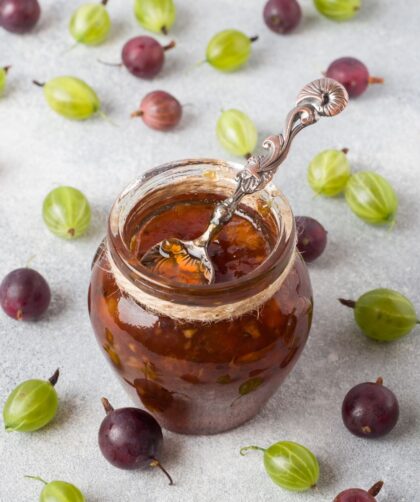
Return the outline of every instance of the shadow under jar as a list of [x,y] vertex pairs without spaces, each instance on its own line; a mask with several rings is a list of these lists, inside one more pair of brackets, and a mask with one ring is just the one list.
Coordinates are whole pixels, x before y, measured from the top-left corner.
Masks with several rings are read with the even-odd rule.
[[89,312],[94,331],[104,354],[135,401],[153,414],[162,426],[174,432],[194,434],[211,434],[234,428],[254,417],[278,388],[295,364],[307,340],[312,318],[312,291],[306,266],[296,250],[296,233],[293,215],[286,199],[272,184],[256,194],[245,197],[234,217],[213,239],[209,247],[209,255],[216,267],[216,283],[209,285],[188,285],[159,275],[141,266],[140,259],[149,247],[165,238],[191,239],[201,234],[208,224],[215,203],[232,193],[239,165],[210,159],[199,159],[175,162],[154,169],[125,189],[114,204],[109,217],[108,234],[95,255],[89,292]]

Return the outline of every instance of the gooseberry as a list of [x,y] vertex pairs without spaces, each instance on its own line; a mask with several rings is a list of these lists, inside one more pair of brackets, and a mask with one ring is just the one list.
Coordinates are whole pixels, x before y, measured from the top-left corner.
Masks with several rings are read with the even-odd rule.
[[57,236],[67,239],[71,239],[76,238],[84,234],[90,225],[91,215],[91,209],[88,201],[82,192],[75,188],[67,186],[61,186],[50,191],[44,200],[42,212],[43,220],[50,231]]
[[150,79],[156,76],[161,70],[164,63],[165,55],[165,51],[172,49],[175,45],[174,41],[163,47],[158,41],[151,37],[147,36],[140,36],[130,39],[124,46],[122,52],[122,64],[127,68],[130,73],[139,78]]
[[380,341],[388,342],[393,341],[406,335],[412,331],[416,325],[420,323],[417,318],[415,309],[411,301],[399,292],[390,289],[380,288],[368,292],[362,295],[357,301],[342,299],[338,300],[344,305],[354,309],[354,314],[356,322],[364,334],[370,338]]
[[250,450],[258,450],[264,452],[264,464],[266,471],[274,483],[287,490],[296,492],[305,491],[316,486],[319,476],[319,465],[317,459],[309,449],[297,443],[288,441],[275,443],[266,449],[256,446],[241,447],[240,454],[244,455]]
[[314,157],[310,163],[308,169],[307,177],[309,184],[316,194],[328,197],[333,197],[343,192],[351,175],[351,168],[347,156],[348,149],[340,150],[326,150],[321,152]]
[[314,0],[315,6],[320,13],[326,17],[332,20],[337,21],[345,21],[350,19],[354,17],[360,9],[361,5],[361,0]]
[[148,93],[141,102],[139,109],[131,114],[132,117],[141,117],[146,125],[153,129],[164,131],[174,128],[179,122],[182,116],[182,106],[176,98],[167,92],[158,90]]
[[345,195],[346,201],[352,211],[360,218],[367,223],[380,225],[383,224],[394,225],[398,207],[398,199],[394,190],[388,181],[383,177],[376,173],[368,171],[362,171],[352,175],[346,184]]
[[59,377],[59,371],[58,368],[48,381],[34,379],[23,382],[14,389],[7,399],[3,409],[3,417],[6,431],[32,432],[42,428],[52,421],[56,414],[58,407],[58,398],[55,386]]
[[41,14],[40,6],[37,0],[0,0],[0,26],[9,32],[18,33],[25,33],[31,30],[37,23]]
[[249,157],[256,147],[258,139],[258,133],[255,124],[244,112],[234,109],[229,109],[221,113],[216,126],[216,134],[221,144],[226,150],[235,155]]
[[273,31],[277,33],[286,34],[294,30],[301,20],[301,9],[299,3],[295,0],[268,0],[264,8],[263,15],[266,25]]
[[316,219],[306,216],[297,216],[295,218],[297,234],[297,247],[305,262],[311,262],[315,260],[324,252],[327,242],[327,233],[325,229]]
[[7,75],[10,68],[10,66],[6,66],[2,68],[0,68],[0,96],[3,94],[6,87]]
[[30,268],[19,268],[6,275],[0,286],[0,303],[5,313],[16,320],[30,321],[34,321],[40,318],[48,308],[50,302],[51,296],[49,285],[41,274]]
[[161,427],[152,415],[143,410],[136,408],[122,408],[114,410],[107,399],[103,397],[102,402],[107,415],[101,423],[98,435],[98,440],[100,449],[105,458],[113,465],[122,469],[133,469],[151,467],[159,467],[169,480],[169,485],[173,484],[172,478],[157,459],[163,439]]
[[251,54],[251,44],[257,40],[258,36],[250,38],[243,33],[237,30],[230,29],[222,31],[212,37],[208,44],[206,52],[206,60],[210,65],[219,70],[228,72],[236,70],[242,66],[248,61]]
[[148,30],[153,32],[167,34],[175,21],[176,15],[176,8],[173,0],[135,0],[134,12],[137,19],[141,26]]
[[384,484],[381,480],[372,486],[368,491],[361,489],[353,488],[345,490],[338,495],[336,497],[333,502],[376,502],[376,495],[378,495]]
[[342,417],[344,424],[349,431],[356,436],[368,438],[375,438],[383,436],[390,432],[395,426],[399,417],[399,405],[395,394],[389,389],[383,385],[383,379],[379,377],[375,383],[368,382],[357,385],[350,390],[345,397],[342,406]]
[[69,32],[76,42],[88,45],[100,45],[107,37],[111,28],[111,20],[106,7],[108,0],[102,0],[102,2],[97,4],[89,3],[82,5],[75,10],[71,18],[69,26]]
[[33,82],[36,86],[43,87],[45,99],[52,110],[66,118],[74,120],[85,120],[100,112],[101,104],[94,90],[84,81],[74,77],[68,76],[64,76],[55,78],[45,83]]
[[369,84],[381,84],[384,82],[384,78],[370,76],[368,69],[360,60],[352,57],[342,57],[332,62],[329,66],[325,74],[328,78],[332,78],[342,84],[346,89],[350,97],[356,97],[364,93]]
[[67,482],[58,480],[50,482],[47,482],[40,477],[30,476],[24,476],[27,478],[37,480],[41,482],[45,485],[39,497],[39,502],[85,502],[85,498],[81,491],[74,485]]

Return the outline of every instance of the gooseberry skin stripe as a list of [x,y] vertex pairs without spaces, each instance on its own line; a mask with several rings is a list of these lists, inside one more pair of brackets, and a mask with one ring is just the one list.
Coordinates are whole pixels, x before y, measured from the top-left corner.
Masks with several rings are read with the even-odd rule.
[[216,129],[216,133],[219,140],[223,147],[229,152],[239,156],[245,156],[250,154],[255,150],[258,139],[258,133],[254,123],[244,112],[234,109],[223,111],[217,122]]
[[[37,380],[29,380],[22,383],[15,388],[9,396],[3,410],[3,416],[6,430],[11,431],[32,432],[40,429],[46,426],[55,417],[58,407],[58,397],[53,385],[49,381]],[[28,406],[29,404],[31,408],[24,408]],[[22,400],[22,392],[24,398]]]
[[135,16],[140,25],[152,32],[167,34],[168,30],[172,27],[176,19],[176,8],[173,0],[136,0],[134,7]]
[[317,195],[321,195],[327,197],[334,197],[342,193],[345,189],[348,181],[351,175],[351,170],[349,162],[346,155],[343,151],[333,150],[325,150],[316,155],[311,161],[308,167],[307,175],[308,183]]
[[94,90],[82,80],[75,77],[66,76],[57,77],[47,82],[44,86],[44,96],[50,108],[60,115],[72,120],[85,120],[96,114],[100,109],[100,101]]
[[360,9],[361,4],[361,0],[314,0],[315,6],[320,13],[326,17],[332,20],[337,21],[345,21],[350,19],[354,17]]
[[108,12],[103,4],[84,4],[77,9],[72,16],[69,26],[69,31],[73,38],[79,43],[90,45],[99,45],[107,38],[111,27],[111,20]]
[[85,233],[90,225],[91,217],[91,211],[89,203],[83,193],[73,187],[61,186],[53,190],[46,196],[44,200],[42,213],[45,224],[51,232],[59,237],[67,239],[71,239],[79,237]]
[[[368,291],[359,298],[355,305],[354,314],[357,323],[365,335],[380,341],[392,341],[408,334],[413,330],[418,321],[414,306],[410,300],[396,291],[384,288]],[[379,311],[381,313],[381,317],[380,321],[377,320]],[[397,322],[393,322],[398,319],[406,322],[405,323]]]
[[346,187],[345,194],[346,201],[353,212],[359,217],[368,223],[375,224],[391,224],[394,222],[398,208],[398,199],[392,187],[386,179],[376,173],[366,171],[362,171],[353,175],[349,180]]
[[[304,447],[296,443],[290,442],[282,442],[271,446],[265,453],[264,458],[264,463],[267,471],[274,482],[291,491],[305,491],[316,485],[319,475],[319,466],[315,456]],[[279,472],[279,468],[275,469],[276,458],[283,458],[283,472]],[[303,456],[306,461],[299,457],[293,450],[299,451],[299,455]],[[294,482],[290,478],[298,480]]]
[[246,63],[250,56],[252,43],[249,37],[237,30],[225,30],[218,33],[209,41],[206,52],[206,61],[218,70],[226,72],[236,71]]

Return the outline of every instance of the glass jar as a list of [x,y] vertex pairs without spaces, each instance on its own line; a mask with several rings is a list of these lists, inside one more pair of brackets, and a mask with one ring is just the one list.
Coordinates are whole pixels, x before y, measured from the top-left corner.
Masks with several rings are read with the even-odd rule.
[[151,412],[163,427],[175,432],[195,434],[209,434],[224,431],[238,426],[256,415],[290,372],[300,355],[308,337],[312,318],[312,291],[306,266],[296,250],[296,232],[293,215],[286,198],[271,184],[256,194],[243,198],[243,205],[255,211],[270,224],[275,240],[270,255],[258,268],[238,279],[209,285],[181,285],[154,274],[134,260],[129,248],[129,241],[133,225],[143,219],[154,208],[164,206],[169,197],[186,197],[190,194],[213,193],[220,198],[231,194],[240,165],[209,159],[198,159],[175,162],[151,170],[124,190],[110,212],[107,236],[99,248],[94,259],[89,294],[89,309],[92,325],[99,344],[121,381],[136,403]]

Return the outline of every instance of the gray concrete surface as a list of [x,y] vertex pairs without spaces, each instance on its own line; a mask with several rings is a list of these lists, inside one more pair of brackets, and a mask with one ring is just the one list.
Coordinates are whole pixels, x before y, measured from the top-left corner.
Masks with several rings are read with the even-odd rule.
[[[48,278],[54,296],[47,318],[35,324],[18,323],[0,314],[0,402],[20,381],[33,377],[47,377],[59,366],[63,374],[57,387],[61,401],[58,417],[49,428],[34,434],[7,434],[0,428],[0,502],[27,502],[37,500],[41,485],[22,477],[26,474],[71,481],[81,488],[90,502],[181,501],[274,501],[331,502],[337,492],[351,486],[368,487],[381,478],[385,483],[380,502],[420,502],[419,366],[420,330],[389,346],[375,343],[358,333],[350,312],[337,303],[337,296],[355,297],[374,287],[392,287],[408,295],[420,311],[419,204],[420,135],[419,8],[418,1],[365,0],[359,16],[350,23],[337,24],[318,16],[310,0],[302,1],[304,19],[297,32],[284,38],[267,31],[261,17],[263,1],[214,0],[210,1],[177,0],[178,18],[171,35],[179,46],[168,54],[163,72],[153,81],[138,81],[124,70],[99,65],[96,58],[118,62],[121,45],[133,35],[144,33],[133,18],[131,1],[111,0],[109,8],[115,26],[108,42],[97,48],[79,47],[62,54],[71,44],[66,24],[77,1],[43,0],[43,18],[34,33],[19,38],[0,30],[0,65],[13,64],[7,93],[0,101],[0,277],[29,261]],[[299,135],[289,159],[277,177],[277,183],[289,198],[296,213],[316,216],[329,230],[329,246],[323,257],[310,267],[316,302],[314,324],[307,347],[290,378],[255,420],[234,431],[212,437],[186,437],[167,433],[163,460],[177,483],[169,488],[159,472],[125,472],[113,468],[101,457],[95,436],[103,414],[98,398],[106,394],[116,407],[129,403],[94,341],[87,313],[86,299],[91,259],[105,231],[106,212],[121,189],[144,170],[170,160],[196,156],[231,158],[219,147],[214,131],[220,108],[239,107],[253,117],[262,136],[279,130],[299,88],[319,75],[334,58],[346,55],[360,57],[375,74],[385,77],[385,85],[373,87],[334,122],[327,120]],[[331,147],[348,147],[353,170],[372,169],[388,177],[400,197],[399,221],[392,232],[367,226],[350,212],[343,200],[315,199],[306,181],[306,166],[314,154]],[[374,379],[380,374],[400,399],[401,417],[396,429],[383,440],[367,441],[350,436],[341,423],[340,409],[343,396],[356,383]],[[265,474],[259,454],[241,458],[238,447],[254,443],[264,446],[283,439],[298,441],[308,446],[320,458],[321,474],[318,488],[307,494],[291,494],[275,486]],[[84,123],[66,121],[47,108],[40,90],[31,84],[31,79],[45,80],[65,73],[85,79],[98,91],[105,111],[118,128],[98,118]],[[76,242],[65,242],[48,233],[39,214],[45,193],[61,184],[74,185],[86,193],[93,207],[93,223],[88,235]],[[234,74],[220,74],[207,65],[195,66],[203,57],[207,41],[218,29],[237,27],[251,35],[260,34],[248,67]],[[159,134],[128,118],[144,94],[154,89],[170,90],[186,105],[182,125],[174,132]]]

